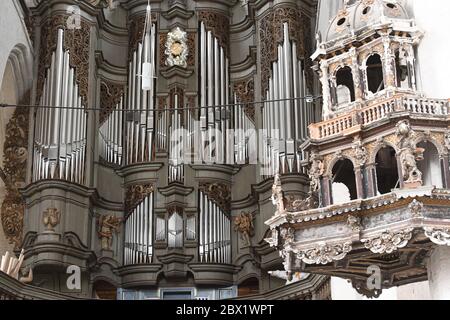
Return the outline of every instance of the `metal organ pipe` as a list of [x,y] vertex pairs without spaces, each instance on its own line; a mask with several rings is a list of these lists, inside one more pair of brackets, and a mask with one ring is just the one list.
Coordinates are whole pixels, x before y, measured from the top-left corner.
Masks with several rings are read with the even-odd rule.
[[125,224],[124,247],[124,265],[137,264],[144,264],[152,262],[153,250],[153,209],[154,197],[153,199],[153,193],[144,198],[131,213],[127,216]]
[[210,199],[201,190],[199,193],[199,205],[200,211],[199,215],[200,219],[199,226],[199,258],[200,262],[211,263],[222,263],[227,264],[231,263],[231,250],[230,219],[215,202]]
[[[44,179],[62,179],[77,183],[84,184],[84,164],[86,148],[86,135],[87,115],[81,102],[74,69],[70,65],[70,53],[63,48],[64,38],[64,31],[59,29],[57,35],[57,47],[51,58],[51,65],[47,71],[40,100],[40,105],[52,106],[60,108],[39,108],[36,113],[35,124],[33,173],[33,181]],[[73,133],[77,130],[77,136]]]
[[[277,49],[279,59],[272,64],[272,75],[269,79],[268,89],[266,93],[266,99],[273,102],[267,102],[264,104],[263,117],[263,127],[268,131],[264,155],[265,153],[264,165],[269,169],[267,173],[270,177],[277,172],[287,173],[290,172],[298,172],[301,170],[300,163],[302,156],[298,149],[299,145],[307,139],[307,127],[310,122],[309,114],[305,107],[305,103],[303,99],[298,99],[305,97],[306,93],[305,87],[304,74],[302,63],[297,55],[297,44],[289,39],[289,27],[287,23],[283,23],[283,29],[284,41]],[[292,101],[283,99],[294,99]]]

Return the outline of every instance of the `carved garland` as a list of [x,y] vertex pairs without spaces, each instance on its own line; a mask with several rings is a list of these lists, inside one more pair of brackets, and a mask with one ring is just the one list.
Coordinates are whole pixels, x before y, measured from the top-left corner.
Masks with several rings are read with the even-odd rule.
[[[128,26],[129,36],[129,47],[128,58],[131,62],[133,55],[133,53],[137,48],[139,42],[142,42],[145,23],[146,17],[145,15],[133,16],[135,17],[130,18]],[[157,19],[156,14],[152,12],[152,18],[151,16],[152,23],[156,23]]]
[[224,212],[229,213],[230,211],[231,194],[231,190],[230,186],[222,183],[206,183],[199,183],[199,190],[203,192],[207,197],[221,208]]
[[57,40],[57,29],[64,29],[64,48],[70,52],[70,66],[76,69],[76,81],[79,87],[79,92],[82,99],[82,103],[86,108],[88,97],[89,62],[90,42],[90,25],[85,21],[81,19],[80,29],[70,29],[67,27],[68,17],[63,15],[58,15],[44,22],[41,27],[41,41],[40,45],[37,90],[37,102],[41,99],[46,74],[46,70],[50,67],[52,52],[56,50]]
[[152,184],[135,184],[137,185],[133,185],[127,186],[125,196],[125,210],[127,214],[129,214],[143,201],[145,197],[151,194],[154,190],[154,188]]
[[[6,127],[6,137],[4,145],[4,169],[3,171],[6,188],[6,195],[1,208],[1,218],[3,229],[8,240],[18,248],[22,241],[23,225],[23,221],[25,209],[25,204],[18,190],[26,181],[26,173],[28,153],[29,110],[25,108],[17,108]],[[20,102],[24,104],[29,104],[29,93],[26,93],[27,101]]]

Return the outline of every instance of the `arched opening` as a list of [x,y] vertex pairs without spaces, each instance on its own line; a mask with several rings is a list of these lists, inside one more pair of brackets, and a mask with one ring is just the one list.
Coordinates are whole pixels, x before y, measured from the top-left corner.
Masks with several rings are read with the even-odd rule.
[[101,280],[95,282],[93,288],[94,296],[96,299],[109,300],[117,300],[117,288],[113,285],[108,282]]
[[333,176],[332,183],[332,194],[333,204],[339,204],[354,200],[358,197],[357,193],[356,180],[353,163],[349,159],[345,159],[337,162],[334,166],[332,172]]
[[422,180],[424,186],[434,186],[437,188],[442,188],[443,186],[439,155],[438,151],[434,144],[430,142],[421,142],[416,147],[425,149],[423,156],[424,160],[422,161],[418,161],[417,164],[418,169],[422,172]]
[[259,294],[259,281],[256,277],[252,277],[245,280],[240,284],[238,286],[238,295],[239,297],[252,295]]
[[355,91],[353,77],[352,72],[350,67],[343,67],[336,72],[336,96],[337,104],[340,105],[349,103],[355,101]]
[[387,147],[380,149],[376,156],[376,167],[377,187],[378,195],[386,194],[391,192],[391,191],[399,186],[399,179],[397,162],[395,150],[391,147]]
[[367,76],[368,90],[374,94],[384,89],[383,65],[382,62],[380,54],[373,54],[368,58],[366,63],[367,69]]

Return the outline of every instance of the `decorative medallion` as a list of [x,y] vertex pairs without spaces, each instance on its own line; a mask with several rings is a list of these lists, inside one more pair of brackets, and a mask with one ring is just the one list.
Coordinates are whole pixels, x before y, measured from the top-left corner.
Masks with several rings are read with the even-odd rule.
[[379,236],[373,238],[367,239],[361,239],[361,242],[364,244],[365,248],[370,250],[374,253],[383,254],[389,254],[401,248],[404,248],[412,237],[413,228],[408,228],[408,229],[394,233],[389,231],[383,233]]
[[301,260],[307,264],[320,264],[325,265],[332,262],[344,259],[347,254],[352,250],[352,242],[346,242],[342,244],[321,244],[315,248],[302,251],[297,254],[297,258]]
[[187,62],[189,51],[187,43],[188,40],[187,33],[178,27],[177,27],[167,34],[167,38],[165,46],[165,50],[166,60],[165,64],[170,67],[175,66],[179,66],[185,68],[187,67]]

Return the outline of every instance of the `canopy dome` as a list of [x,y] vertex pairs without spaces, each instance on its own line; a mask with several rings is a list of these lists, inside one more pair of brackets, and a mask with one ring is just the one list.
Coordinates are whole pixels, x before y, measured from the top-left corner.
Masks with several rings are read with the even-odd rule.
[[383,23],[390,20],[395,21],[393,20],[409,19],[406,9],[396,0],[356,0],[352,1],[347,1],[345,7],[338,12],[336,17],[332,19],[328,28],[325,41],[328,42],[352,34],[352,32],[363,28],[367,26]]

